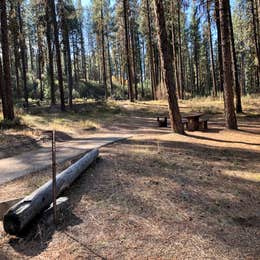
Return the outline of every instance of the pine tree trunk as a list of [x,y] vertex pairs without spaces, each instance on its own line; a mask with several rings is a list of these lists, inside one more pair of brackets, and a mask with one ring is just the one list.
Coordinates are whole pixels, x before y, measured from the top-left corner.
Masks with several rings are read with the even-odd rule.
[[108,97],[107,80],[106,60],[105,49],[105,40],[104,23],[103,7],[103,3],[101,6],[100,14],[101,24],[101,36],[102,54],[102,68],[103,80],[103,84],[105,92],[105,99],[109,98]]
[[168,93],[169,111],[172,129],[177,133],[184,134],[184,129],[179,108],[177,99],[175,86],[173,82],[173,73],[172,58],[173,58],[170,44],[168,40],[167,35],[165,20],[163,5],[163,0],[154,0],[154,7],[157,26],[158,42],[161,59],[161,65],[163,73],[163,79],[165,83]]
[[144,98],[144,87],[143,78],[143,74],[142,59],[142,48],[140,44],[140,40],[139,35],[138,33],[138,39],[137,37],[139,49],[139,59],[140,73],[141,89],[141,97]]
[[48,53],[48,60],[49,58],[48,67],[48,76],[50,87],[51,102],[51,106],[52,106],[56,104],[55,91],[54,72],[53,59],[52,40],[51,34],[52,30],[51,25],[51,18],[49,14],[50,12],[50,8],[48,4],[48,0],[46,0],[45,11],[46,11],[45,16],[46,14],[46,34]]
[[181,93],[180,89],[180,83],[178,70],[179,70],[178,64],[177,51],[177,44],[176,39],[175,26],[173,20],[172,22],[172,41],[173,57],[173,64],[175,79],[176,88],[177,88],[178,97],[180,97]]
[[129,98],[132,103],[134,101],[133,88],[132,67],[131,69],[131,56],[129,48],[129,39],[128,20],[128,2],[127,0],[123,0],[123,8],[124,16],[125,42],[125,49],[127,61],[128,82],[128,86]]
[[222,49],[221,44],[222,40],[221,39],[220,22],[219,5],[219,0],[215,0],[215,10],[216,18],[217,32],[218,50],[219,69],[219,78],[220,84],[219,89],[222,93],[223,91],[223,68],[222,53]]
[[43,68],[42,63],[43,65],[42,59],[43,61],[43,56],[42,51],[43,53],[42,47],[42,43],[41,32],[40,34],[38,27],[37,30],[37,37],[38,53],[37,57],[38,55],[38,78],[40,82],[40,100],[43,101],[44,95],[42,79],[42,74]]
[[150,64],[150,75],[151,83],[152,97],[154,101],[156,98],[156,87],[155,76],[154,59],[154,54],[152,41],[152,37],[151,20],[150,9],[149,0],[146,0],[146,7],[147,17],[148,35],[148,49]]
[[230,5],[229,6],[228,10],[229,12],[229,23],[230,29],[229,27],[230,33],[231,49],[232,59],[233,77],[234,77],[235,89],[234,88],[236,99],[236,112],[238,113],[242,113],[242,108],[241,95],[241,91],[239,83],[238,74],[237,61],[237,57],[235,47],[234,34],[233,29],[233,25],[231,12]]
[[[73,56],[73,65],[74,77],[74,81],[77,86],[78,84],[78,79],[79,81],[78,76],[77,66],[76,57],[76,51],[77,53],[76,47],[77,43],[75,33],[72,36],[72,40]],[[99,79],[99,84],[100,82],[100,73],[99,73],[98,77]],[[100,68],[99,71],[100,72]]]
[[110,89],[112,98],[114,95],[113,82],[112,75],[113,77],[112,72],[112,64],[111,59],[110,48],[110,44],[109,40],[108,33],[106,33],[107,47],[108,62],[109,68],[109,73]]
[[55,6],[55,1],[53,0],[47,0],[49,4],[51,13],[52,21],[54,32],[54,42],[56,50],[56,60],[58,75],[59,89],[60,93],[61,111],[65,111],[65,101],[64,97],[63,78],[62,72],[61,57],[60,48],[59,37],[59,33],[58,29],[56,13]]
[[65,9],[63,0],[59,0],[61,11],[60,10],[61,20],[61,25],[63,38],[63,42],[65,51],[66,62],[65,62],[67,69],[68,86],[69,92],[69,106],[72,110],[73,106],[73,83],[72,68],[71,55],[70,44],[68,27],[65,15]]
[[136,50],[135,35],[133,26],[133,22],[131,21],[130,25],[131,25],[130,31],[131,41],[132,57],[132,65],[133,77],[134,83],[135,95],[135,99],[138,100],[138,89],[136,73]]
[[15,65],[15,69],[16,85],[16,94],[18,99],[20,99],[21,95],[20,86],[20,80],[19,67],[20,61],[19,56],[18,43],[16,35],[15,36],[13,35],[14,52]]
[[211,72],[213,87],[213,96],[215,97],[217,94],[216,82],[215,73],[214,57],[213,52],[212,36],[211,29],[211,24],[210,11],[210,7],[209,0],[207,0],[207,12],[208,28],[209,32],[208,33],[209,38],[210,52],[210,58],[211,68]]
[[257,25],[255,12],[254,1],[252,0],[250,0],[251,7],[252,21],[253,28],[254,40],[255,51],[256,59],[256,63],[257,63],[256,67],[257,71],[256,76],[257,87],[259,87],[260,79],[260,54],[259,43],[259,39],[257,33]]
[[2,94],[2,102],[4,119],[11,120],[13,120],[15,116],[14,115],[13,101],[12,90],[11,79],[10,68],[9,47],[8,34],[7,15],[6,6],[6,2],[7,1],[3,0],[0,2],[1,22],[1,43],[2,47],[3,69],[3,76],[1,92]]
[[19,100],[21,98],[20,81],[20,76],[19,72],[20,64],[19,51],[18,46],[19,48],[17,33],[17,29],[19,28],[17,20],[17,14],[16,9],[13,2],[11,2],[9,20],[9,25],[11,33],[13,47],[14,53],[14,65],[15,71],[16,85],[15,90],[16,96]]
[[26,47],[24,35],[23,26],[23,22],[21,14],[21,6],[19,0],[17,3],[17,11],[19,22],[20,43],[21,52],[22,68],[23,87],[24,91],[24,97],[25,105],[27,108],[29,104],[28,101],[28,93],[27,84],[26,65]]
[[83,74],[83,78],[84,78],[86,82],[87,80],[87,76],[86,61],[85,43],[84,40],[82,28],[82,23],[80,23],[80,39],[81,53],[82,65],[81,63]]
[[234,83],[233,80],[232,61],[231,48],[230,44],[229,17],[229,0],[219,0],[220,22],[222,52],[224,84],[224,97],[225,113],[226,127],[230,129],[237,129],[237,123],[234,104],[234,98],[233,87]]
[[184,93],[184,81],[183,66],[182,49],[181,29],[181,23],[180,21],[181,17],[180,11],[181,13],[181,0],[178,0],[178,12],[177,10],[178,16],[178,46],[179,48],[178,53],[179,67],[179,71],[180,77],[179,75],[180,85],[180,94],[179,98],[182,99],[183,99]]

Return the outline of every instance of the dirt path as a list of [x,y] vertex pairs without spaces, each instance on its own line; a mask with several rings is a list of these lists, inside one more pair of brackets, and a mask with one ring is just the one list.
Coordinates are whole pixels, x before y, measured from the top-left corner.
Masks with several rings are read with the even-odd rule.
[[[14,180],[20,177],[49,168],[51,165],[51,145],[49,141],[47,144],[43,144],[42,147],[33,151],[25,152],[16,156],[3,159],[0,160],[0,184],[3,184],[9,181]],[[73,138],[72,140],[64,142],[57,142],[57,163],[60,164],[64,163],[67,160],[72,159],[92,149],[101,147],[123,139],[131,136],[126,134],[120,134],[109,133],[105,134],[94,134],[84,138]]]

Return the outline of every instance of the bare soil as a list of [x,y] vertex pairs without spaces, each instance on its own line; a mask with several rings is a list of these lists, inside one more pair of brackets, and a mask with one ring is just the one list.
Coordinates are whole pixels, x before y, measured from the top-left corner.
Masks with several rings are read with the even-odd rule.
[[[136,135],[127,141],[101,148],[101,159],[81,176],[65,194],[70,199],[70,207],[61,218],[56,230],[38,219],[22,237],[11,237],[0,230],[0,259],[104,259],[246,259],[259,259],[260,249],[260,118],[254,109],[246,114],[239,116],[240,131],[224,130],[223,115],[217,113],[211,117],[208,131],[188,132],[185,137],[171,133],[170,129],[158,129],[154,123],[155,110],[153,117],[144,113],[129,115],[128,120],[119,120],[106,128],[110,131],[123,131],[132,130]],[[39,186],[50,177],[50,171],[40,173],[0,186],[0,200],[12,196],[15,192],[23,195],[27,194]],[[66,167],[72,162],[69,162],[58,170]]]

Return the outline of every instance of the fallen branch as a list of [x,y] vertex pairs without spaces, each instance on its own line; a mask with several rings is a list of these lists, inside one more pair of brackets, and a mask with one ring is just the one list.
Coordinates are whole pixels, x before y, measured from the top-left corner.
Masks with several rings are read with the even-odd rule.
[[[49,207],[52,202],[52,180],[50,180],[31,194],[15,205],[8,211],[4,217],[4,221],[3,222],[5,231],[12,235],[18,235],[29,223],[33,218]],[[99,152],[97,149],[94,149],[68,168],[58,175],[57,176],[56,185],[57,183],[57,196],[63,191],[67,188],[78,178],[81,173],[87,169],[98,156]]]

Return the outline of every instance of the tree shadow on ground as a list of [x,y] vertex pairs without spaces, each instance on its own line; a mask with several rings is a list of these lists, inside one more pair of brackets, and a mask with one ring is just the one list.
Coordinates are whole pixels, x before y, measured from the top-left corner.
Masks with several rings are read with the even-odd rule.
[[[222,148],[204,145],[190,144],[179,142],[161,142],[161,154],[159,159],[151,153],[145,156],[138,154],[130,155],[128,148],[134,147],[152,151],[157,149],[157,141],[153,140],[148,142],[140,141],[126,142],[120,150],[109,148],[104,148],[104,152],[109,154],[109,160],[117,161],[121,158],[128,158],[126,164],[110,162],[106,159],[100,162],[107,168],[111,165],[126,173],[109,177],[100,165],[96,169],[94,178],[85,174],[70,192],[74,199],[74,205],[78,205],[80,200],[76,193],[87,194],[87,199],[100,204],[107,202],[111,207],[120,208],[129,215],[135,215],[152,222],[157,221],[159,226],[165,230],[175,232],[174,225],[179,226],[186,225],[185,232],[199,235],[205,235],[209,240],[216,241],[227,248],[238,250],[242,254],[246,254],[249,249],[250,255],[255,256],[259,253],[260,248],[258,243],[259,225],[260,196],[259,183],[238,177],[225,175],[224,171],[229,170],[233,171],[246,169],[254,166],[253,172],[260,172],[259,166],[256,166],[260,154],[252,151],[232,148]],[[180,220],[171,217],[184,209],[189,218]],[[135,190],[154,191],[154,197],[145,198]],[[219,158],[223,163],[221,169],[213,169]],[[178,165],[178,156],[183,156],[186,164]],[[174,156],[168,161],[163,159],[163,153]],[[168,206],[164,208],[159,205],[161,200],[167,202]],[[234,160],[241,161],[241,165],[234,164]],[[122,155],[122,150],[127,150],[127,154]],[[148,179],[144,184],[143,178]]]
[[19,236],[10,238],[9,243],[12,248],[17,252],[21,254],[26,256],[33,257],[38,255],[44,251],[48,246],[51,241],[53,236],[55,232],[65,232],[68,228],[72,226],[79,225],[83,221],[78,217],[72,213],[70,207],[62,212],[62,215],[60,215],[56,225],[54,225],[53,220],[50,221],[51,216],[50,215],[48,221],[44,220],[41,215],[33,220],[29,225]]
[[[72,216],[63,219],[63,224],[57,229],[62,232],[72,241],[85,248],[93,256],[102,258],[112,248],[103,246],[102,249],[98,249],[98,234],[108,233],[115,238],[126,231],[122,227],[129,226],[127,236],[131,237],[134,233],[137,242],[142,232],[148,232],[140,221],[147,221],[152,226],[156,225],[159,230],[163,230],[165,236],[159,237],[153,234],[155,243],[153,247],[164,247],[166,242],[171,244],[185,234],[190,236],[202,236],[211,243],[212,247],[221,246],[227,250],[234,250],[240,254],[254,257],[258,255],[260,251],[258,238],[260,217],[257,213],[260,209],[260,199],[259,183],[251,181],[238,177],[225,175],[224,170],[230,170],[235,171],[250,167],[255,167],[254,171],[259,172],[258,160],[260,153],[244,149],[230,148],[170,141],[160,141],[160,151],[156,152],[158,148],[158,140],[152,139],[147,141],[125,141],[120,144],[106,147],[102,149],[103,158],[86,173],[81,176],[65,194],[69,197],[72,207],[71,212]],[[37,256],[46,249],[54,233],[54,229],[44,231],[44,235],[40,235],[35,224],[35,230],[26,235],[22,240],[16,239],[10,241],[10,245],[18,252],[27,256]],[[102,227],[96,225],[93,218],[102,219]],[[143,243],[144,248],[152,243],[151,239]],[[124,250],[121,244],[116,244],[117,251]],[[222,163],[221,168],[215,168],[220,159]],[[234,163],[234,159],[241,162],[240,166]],[[136,218],[134,222],[129,217]],[[68,232],[68,226],[72,228]]]
[[0,143],[1,143],[1,139],[3,140],[3,144],[1,144],[0,154],[0,159],[7,158],[18,154],[24,151],[28,151],[34,149],[39,148],[40,146],[39,142],[33,138],[27,135],[17,134],[11,134],[3,133],[2,131],[0,138]]
[[242,144],[256,146],[260,146],[260,143],[252,143],[237,141],[232,141],[224,140],[213,138],[202,136],[193,135],[190,133],[188,133],[188,136],[196,139],[211,141],[223,143],[228,143],[233,144],[237,143],[238,144]]

